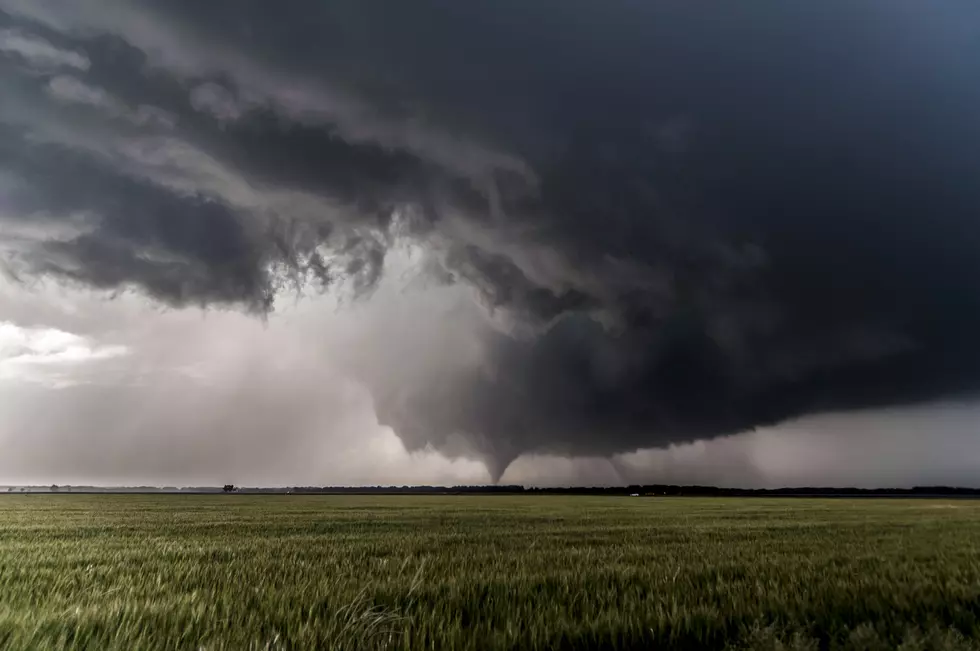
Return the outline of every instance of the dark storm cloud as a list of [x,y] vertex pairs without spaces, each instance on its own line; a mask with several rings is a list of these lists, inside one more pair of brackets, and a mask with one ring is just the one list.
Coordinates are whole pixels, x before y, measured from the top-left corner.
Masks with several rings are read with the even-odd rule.
[[[85,232],[10,245],[15,270],[58,275],[102,287],[136,285],[168,303],[237,303],[264,310],[285,280],[351,278],[359,291],[375,286],[391,243],[406,237],[424,246],[441,279],[472,285],[496,319],[484,327],[480,359],[423,365],[415,375],[364,371],[378,414],[412,449],[428,446],[484,458],[496,476],[521,452],[604,454],[728,433],[813,412],[912,402],[973,390],[980,381],[978,276],[980,133],[978,9],[966,3],[931,9],[912,2],[751,3],[707,8],[663,3],[505,0],[469,2],[350,0],[272,4],[258,0],[154,2],[0,0],[4,29],[22,40],[0,47],[4,75],[18,98],[0,106],[6,125],[2,163],[25,196],[0,205],[5,220],[86,218]],[[43,63],[32,64],[24,43],[47,43]],[[72,81],[50,79],[55,64],[71,69]],[[394,352],[380,368],[402,363]]]

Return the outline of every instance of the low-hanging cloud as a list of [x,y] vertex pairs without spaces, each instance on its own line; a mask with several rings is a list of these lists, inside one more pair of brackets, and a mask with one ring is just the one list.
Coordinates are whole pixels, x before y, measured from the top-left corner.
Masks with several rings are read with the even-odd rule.
[[0,49],[6,56],[21,60],[33,68],[47,69],[72,68],[84,71],[89,69],[90,63],[86,56],[74,51],[60,49],[42,38],[23,33],[13,29],[2,29],[0,33]]
[[399,327],[397,304],[384,310],[350,343],[345,368],[370,390],[377,416],[413,450],[431,448],[484,460],[495,478],[521,453],[600,456],[728,434],[810,413],[909,403],[972,392],[980,382],[978,273],[980,132],[977,126],[979,47],[971,30],[980,9],[927,11],[914,2],[826,3],[807,7],[774,3],[704,8],[624,2],[469,2],[338,0],[296,10],[266,3],[0,0],[0,29],[19,38],[0,47],[0,170],[12,181],[0,201],[0,232],[18,235],[0,243],[4,267],[13,278],[51,277],[100,289],[136,288],[169,305],[231,305],[266,314],[282,292],[311,285],[370,295],[387,271],[392,246],[417,247],[427,280],[469,289],[452,295],[450,317],[410,331]]

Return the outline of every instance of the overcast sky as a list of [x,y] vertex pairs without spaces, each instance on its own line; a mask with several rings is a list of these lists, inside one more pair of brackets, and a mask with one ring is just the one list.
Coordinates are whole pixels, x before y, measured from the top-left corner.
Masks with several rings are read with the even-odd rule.
[[[448,458],[434,450],[409,453],[390,428],[378,425],[368,391],[344,374],[342,359],[371,310],[387,311],[393,301],[425,318],[432,303],[406,292],[381,292],[373,301],[341,308],[329,296],[299,301],[287,297],[266,321],[235,311],[161,308],[135,292],[112,296],[48,285],[23,288],[7,282],[1,287],[0,308],[6,318],[0,329],[0,482],[11,484],[99,484],[214,485],[229,482],[245,485],[437,484],[486,483],[490,477],[480,461]],[[970,404],[940,404],[932,406],[819,417],[740,435],[603,458],[528,455],[514,462],[501,481],[534,485],[612,485],[635,482],[684,483],[760,487],[807,485],[905,486],[929,484],[977,485],[980,445],[976,432],[980,409]]]
[[980,10],[967,3],[934,8],[902,0],[792,7],[775,1],[704,11],[653,3],[520,0],[402,3],[368,0],[276,4],[254,1],[0,0],[0,483],[215,485],[524,483],[546,485],[658,482],[764,487],[791,485],[978,485],[980,470],[979,258],[980,162]]

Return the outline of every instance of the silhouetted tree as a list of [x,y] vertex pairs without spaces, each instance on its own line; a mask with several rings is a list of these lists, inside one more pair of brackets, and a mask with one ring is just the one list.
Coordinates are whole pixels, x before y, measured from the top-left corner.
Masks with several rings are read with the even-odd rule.
[[236,490],[235,486],[232,484],[227,484],[223,486],[223,491],[227,493],[232,492]]

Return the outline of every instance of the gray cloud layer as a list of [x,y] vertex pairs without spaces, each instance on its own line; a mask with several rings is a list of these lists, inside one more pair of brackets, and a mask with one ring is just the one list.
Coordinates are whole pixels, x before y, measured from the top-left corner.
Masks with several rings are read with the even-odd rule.
[[[978,45],[972,30],[980,11],[964,5],[930,12],[915,2],[826,3],[805,7],[774,3],[702,8],[624,2],[468,2],[348,0],[280,7],[257,1],[170,2],[0,0],[0,71],[6,92],[0,104],[0,169],[7,179],[0,211],[3,261],[14,278],[52,277],[100,289],[136,288],[169,305],[231,305],[266,314],[284,289],[311,284],[369,294],[385,274],[388,251],[407,241],[421,248],[428,278],[469,288],[484,310],[462,301],[462,318],[405,333],[395,317],[366,325],[346,369],[370,390],[376,413],[413,451],[427,447],[483,459],[496,477],[522,452],[601,456],[736,432],[810,413],[908,403],[972,392],[980,379],[980,361],[972,343],[980,319],[976,259],[980,190],[972,179],[980,163]],[[461,348],[443,355],[443,341]]]

